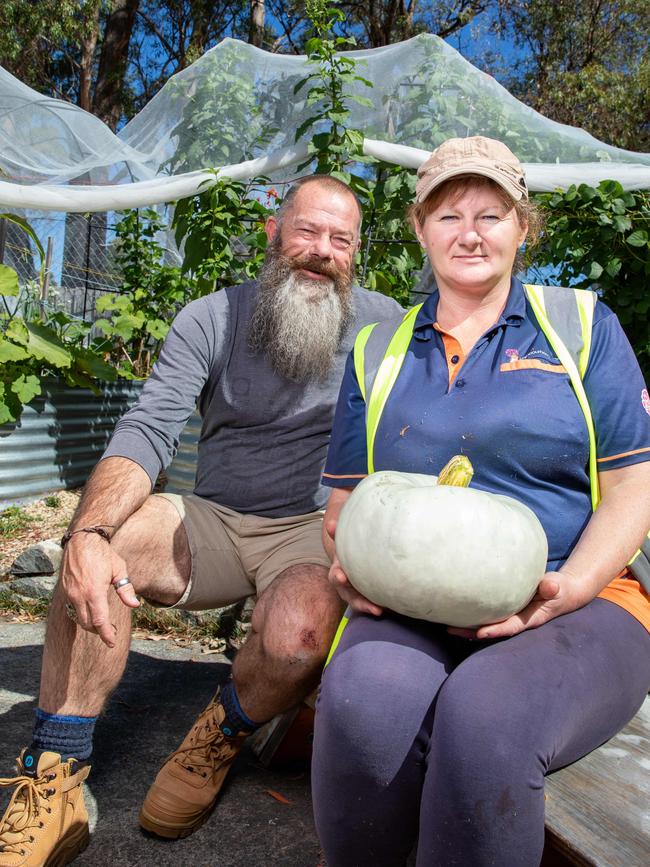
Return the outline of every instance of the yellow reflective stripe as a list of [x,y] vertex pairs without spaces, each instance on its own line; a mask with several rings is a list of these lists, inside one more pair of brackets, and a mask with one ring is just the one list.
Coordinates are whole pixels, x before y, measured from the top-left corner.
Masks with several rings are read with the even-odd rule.
[[324,665],[324,669],[328,665],[333,655],[337,648],[345,628],[350,618],[347,616],[343,616],[340,622],[333,640],[326,660]]
[[588,290],[574,289],[580,319],[583,342],[583,346],[579,358],[579,373],[583,380],[587,367],[591,348],[592,330],[591,324],[593,319],[594,303],[594,293]]
[[[542,288],[526,284],[527,295],[539,324],[568,373],[577,398],[584,415],[589,435],[589,473],[592,508],[594,512],[600,501],[600,493],[599,489],[595,431],[590,407],[579,372],[568,350],[553,328],[548,318],[545,307]],[[583,304],[579,305],[581,322],[584,328],[583,313]]]
[[375,327],[377,323],[373,323],[363,327],[357,335],[354,345],[353,352],[353,358],[356,375],[363,399],[366,401],[365,388],[365,369],[364,358],[365,346],[372,331]]
[[391,339],[376,375],[371,392],[370,398],[367,402],[367,416],[366,429],[367,439],[368,473],[374,473],[374,443],[379,422],[386,402],[399,373],[407,351],[413,332],[416,316],[423,304],[419,304],[409,310],[396,330]]

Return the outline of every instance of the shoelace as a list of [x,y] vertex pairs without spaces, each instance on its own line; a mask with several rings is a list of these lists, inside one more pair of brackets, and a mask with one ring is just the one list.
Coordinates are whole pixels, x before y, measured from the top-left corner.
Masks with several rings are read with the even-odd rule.
[[[214,719],[214,712],[212,708],[206,708],[206,718],[203,723],[197,722],[192,740],[187,746],[178,748],[169,758],[178,758],[181,765],[191,772],[201,773],[198,769],[207,768],[210,773],[215,770],[216,761],[226,759],[238,751],[236,743],[232,743],[223,733]],[[220,739],[221,743],[214,743]]]
[[5,814],[3,823],[0,827],[0,851],[11,852],[23,854],[21,847],[25,842],[32,842],[28,833],[30,829],[38,824],[41,809],[50,810],[51,808],[43,806],[42,801],[47,800],[48,796],[53,790],[43,788],[44,784],[54,779],[55,775],[46,775],[36,779],[25,776],[18,776],[14,778],[0,778],[0,787],[17,786],[13,794]]

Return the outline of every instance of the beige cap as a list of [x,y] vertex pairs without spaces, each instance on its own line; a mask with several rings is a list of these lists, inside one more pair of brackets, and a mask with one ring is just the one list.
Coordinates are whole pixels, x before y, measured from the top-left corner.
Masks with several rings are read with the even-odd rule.
[[435,149],[417,171],[416,202],[421,204],[433,190],[452,177],[467,174],[475,174],[490,178],[498,184],[516,201],[529,197],[523,170],[519,161],[506,145],[499,141],[481,136],[448,139]]

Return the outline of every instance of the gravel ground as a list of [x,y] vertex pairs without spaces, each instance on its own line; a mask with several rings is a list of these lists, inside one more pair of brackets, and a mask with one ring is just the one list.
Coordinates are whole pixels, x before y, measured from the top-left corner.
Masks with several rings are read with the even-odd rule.
[[[23,550],[35,543],[48,539],[59,541],[71,519],[80,497],[81,490],[62,490],[24,506],[20,507],[20,513],[26,517],[23,528],[11,529],[5,536],[4,529],[7,525],[22,524],[22,519],[14,520],[9,518],[1,519],[6,512],[0,513],[0,579],[5,576],[14,560]],[[46,500],[52,504],[58,499],[58,505],[47,505]]]
[[[228,674],[231,659],[218,651],[227,645],[223,639],[195,641],[190,638],[156,634],[147,629],[136,629],[127,671],[99,723],[94,769],[86,791],[93,835],[89,849],[74,862],[99,867],[173,867],[315,867],[323,864],[312,820],[308,769],[303,762],[278,769],[263,768],[247,745],[241,754],[226,786],[220,804],[208,823],[189,839],[170,843],[142,834],[136,818],[143,797],[163,758],[178,745],[195,717]],[[0,776],[12,776],[13,758],[25,743],[31,728],[45,624],[29,611],[0,611],[0,670],[4,671],[0,691],[0,727],[3,733]],[[0,515],[0,582],[9,578],[8,570],[15,558],[29,546],[45,539],[59,540],[77,505],[81,491],[61,491],[20,508],[20,514]],[[0,815],[5,808],[8,792],[0,791]]]
[[[92,835],[89,848],[74,862],[81,867],[285,867],[316,867],[322,865],[312,815],[308,766],[303,761],[277,768],[263,768],[247,744],[238,758],[214,812],[207,823],[186,840],[166,841],[145,835],[138,826],[138,811],[148,788],[164,758],[177,747],[194,720],[229,673],[231,659],[223,654],[203,655],[198,644],[178,648],[173,641],[144,641],[135,639],[126,672],[97,725],[93,769],[86,788]],[[0,730],[2,734],[0,777],[13,777],[13,760],[30,735],[39,673],[44,623],[0,623]],[[4,811],[9,791],[0,789],[0,814]]]

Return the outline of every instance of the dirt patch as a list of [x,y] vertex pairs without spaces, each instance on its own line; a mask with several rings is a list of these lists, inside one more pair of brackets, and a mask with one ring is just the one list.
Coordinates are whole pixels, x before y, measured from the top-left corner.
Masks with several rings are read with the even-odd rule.
[[81,490],[62,490],[15,510],[0,511],[0,579],[6,577],[9,568],[17,556],[29,546],[45,539],[60,539],[69,523],[78,503]]

